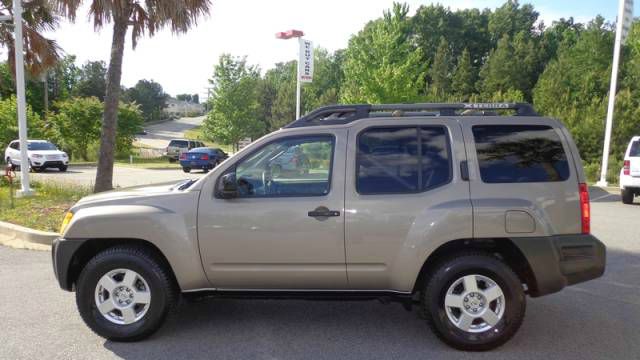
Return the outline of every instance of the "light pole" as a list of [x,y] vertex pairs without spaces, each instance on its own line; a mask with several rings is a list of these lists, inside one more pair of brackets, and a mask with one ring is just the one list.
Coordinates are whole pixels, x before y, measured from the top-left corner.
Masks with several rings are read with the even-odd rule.
[[619,0],[619,4],[614,47],[612,70],[609,95],[607,114],[605,129],[605,134],[600,179],[595,185],[605,187],[609,184],[606,179],[611,136],[615,102],[615,97],[617,89],[617,79],[621,46],[625,41],[630,27],[633,20],[633,0]]
[[[276,38],[285,40],[293,38],[298,38],[298,49],[302,48],[303,41],[302,37],[304,35],[303,31],[297,30],[291,30],[276,33]],[[301,64],[299,58],[297,61],[297,72],[296,77],[297,81],[296,88],[296,119],[300,118],[301,89],[300,68]]]
[[[17,193],[21,196],[28,196],[33,194],[33,190],[30,188],[29,177],[29,168],[27,134],[26,111],[25,89],[24,70],[23,47],[22,22],[22,7],[21,0],[13,0],[13,7],[14,46],[15,58],[16,86],[18,123],[20,148],[21,190]],[[11,21],[11,16],[5,15],[0,17],[0,22]]]

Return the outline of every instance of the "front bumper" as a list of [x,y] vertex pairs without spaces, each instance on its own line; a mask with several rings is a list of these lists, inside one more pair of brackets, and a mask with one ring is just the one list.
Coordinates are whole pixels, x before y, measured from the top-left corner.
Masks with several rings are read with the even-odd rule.
[[68,166],[68,161],[64,160],[50,160],[44,161],[32,160],[32,164],[33,166],[44,167],[53,167]]
[[529,294],[534,297],[545,295],[559,291],[566,286],[575,284],[597,278],[604,274],[606,261],[606,246],[594,236],[589,234],[577,234],[575,235],[564,235],[545,237],[534,237],[512,238],[512,240],[524,255],[529,264],[536,283],[529,287]]
[[61,288],[68,291],[73,291],[73,282],[69,275],[73,264],[74,256],[79,248],[84,244],[85,240],[69,240],[62,238],[58,238],[53,241],[52,248],[52,261],[54,274]]

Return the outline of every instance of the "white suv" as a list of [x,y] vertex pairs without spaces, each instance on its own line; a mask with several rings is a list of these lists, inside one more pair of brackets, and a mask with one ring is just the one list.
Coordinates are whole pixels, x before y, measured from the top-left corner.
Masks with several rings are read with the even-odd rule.
[[[59,150],[55,145],[48,141],[44,140],[28,140],[28,148],[27,150],[30,168],[37,173],[47,168],[57,168],[61,171],[67,171],[69,159],[65,152]],[[10,164],[15,167],[20,165],[20,144],[18,140],[14,140],[9,145],[5,151],[5,159],[7,164]]]
[[622,201],[625,204],[629,204],[633,203],[634,197],[640,195],[640,136],[634,136],[630,142],[625,153],[623,167],[620,172],[620,181],[619,179]]

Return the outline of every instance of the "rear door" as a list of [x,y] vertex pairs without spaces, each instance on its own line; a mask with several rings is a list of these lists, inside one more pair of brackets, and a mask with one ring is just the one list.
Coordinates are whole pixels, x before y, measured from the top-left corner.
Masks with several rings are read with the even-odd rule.
[[634,177],[640,177],[640,140],[633,140],[630,145],[628,155],[628,159],[630,163],[630,175]]
[[557,234],[573,234],[581,232],[578,180],[576,167],[572,165],[569,147],[557,123],[553,120],[536,117],[506,117],[502,118],[470,117],[464,119],[463,126],[467,146],[471,185],[471,196],[474,213],[474,237],[480,238],[502,236],[543,236]]
[[372,119],[355,124],[349,131],[349,143],[347,159],[345,207],[346,225],[346,255],[349,284],[352,289],[410,291],[428,254],[447,240],[469,238],[472,234],[472,214],[469,196],[469,183],[460,178],[460,162],[465,160],[464,145],[460,126],[454,119],[430,118],[379,120]]

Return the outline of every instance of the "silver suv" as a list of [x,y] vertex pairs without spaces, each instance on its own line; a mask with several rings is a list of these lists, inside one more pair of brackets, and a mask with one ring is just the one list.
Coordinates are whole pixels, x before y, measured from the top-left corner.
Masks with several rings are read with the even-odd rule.
[[[566,286],[602,276],[605,268],[605,246],[590,233],[590,214],[587,187],[578,151],[566,128],[558,121],[538,116],[528,104],[490,104],[339,105],[321,108],[258,140],[197,181],[190,180],[172,185],[128,189],[86,197],[72,207],[64,219],[60,238],[53,245],[53,264],[61,288],[76,292],[77,307],[86,324],[99,335],[112,340],[129,341],[145,338],[157,330],[181,294],[227,297],[389,299],[397,301],[410,311],[415,304],[438,337],[455,348],[469,350],[487,350],[503,344],[519,329],[525,314],[525,295],[536,297],[559,291]],[[302,153],[309,165],[305,171],[286,171],[276,159],[291,150]]]

